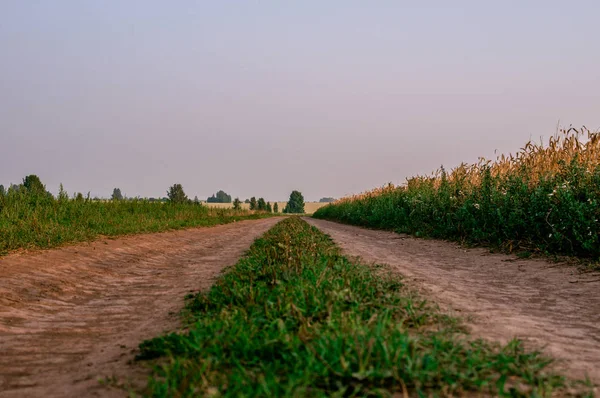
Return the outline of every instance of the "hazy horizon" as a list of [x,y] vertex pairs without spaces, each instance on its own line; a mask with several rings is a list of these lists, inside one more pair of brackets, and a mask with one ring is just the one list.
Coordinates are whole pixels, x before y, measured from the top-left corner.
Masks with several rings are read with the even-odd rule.
[[474,1],[430,2],[429,6],[392,1],[372,3],[357,1],[306,2],[290,4],[271,1],[258,3],[193,2],[176,5],[159,1],[95,2],[5,1],[0,6],[0,184],[19,183],[26,174],[37,174],[54,194],[62,182],[69,193],[90,191],[92,196],[109,197],[115,187],[130,197],[163,197],[171,184],[181,183],[189,197],[204,199],[222,189],[235,198],[263,197],[271,201],[285,201],[293,189],[301,191],[308,202],[360,192],[391,182],[400,183],[414,174],[428,174],[443,164],[447,169],[499,153],[515,152],[529,140],[553,135],[558,125],[600,129],[600,49],[596,29],[600,3],[585,1],[567,3],[555,1],[507,2],[492,5]]

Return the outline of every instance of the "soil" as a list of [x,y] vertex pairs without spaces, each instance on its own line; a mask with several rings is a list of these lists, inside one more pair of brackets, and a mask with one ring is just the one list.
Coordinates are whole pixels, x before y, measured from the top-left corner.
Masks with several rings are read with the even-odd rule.
[[225,267],[234,264],[255,239],[281,219],[271,218],[262,220],[238,222],[215,227],[133,236],[32,253],[11,254],[0,259],[0,397],[79,397],[84,396],[121,397],[129,395],[120,385],[126,385],[135,390],[145,385],[149,372],[148,367],[133,361],[139,343],[167,331],[174,331],[181,327],[179,314],[186,294],[208,288]]
[[451,242],[419,239],[391,232],[370,230],[316,219],[305,219],[332,237],[346,255],[359,257],[367,263],[388,264],[390,268],[405,277],[408,284],[417,288],[427,297],[438,303],[442,309],[463,318],[474,336],[505,343],[516,337],[524,340],[528,348],[539,349],[556,359],[555,366],[569,376],[580,379],[588,377],[596,384],[600,384],[600,272],[583,272],[572,265],[552,263],[542,259],[519,259],[513,256],[490,253],[489,249],[468,249]]

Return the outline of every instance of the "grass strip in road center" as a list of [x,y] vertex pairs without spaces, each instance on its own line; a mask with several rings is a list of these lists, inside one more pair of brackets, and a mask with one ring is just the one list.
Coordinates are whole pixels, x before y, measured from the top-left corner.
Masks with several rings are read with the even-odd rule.
[[565,389],[569,381],[547,369],[551,361],[536,352],[527,352],[520,341],[515,340],[504,346],[471,339],[461,331],[459,321],[441,314],[435,306],[416,296],[398,279],[344,257],[328,236],[298,218],[290,218],[282,221],[255,242],[245,256],[224,274],[210,290],[189,298],[186,308],[192,322],[185,333],[165,335],[142,343],[139,359],[158,359],[145,394],[156,397],[227,396],[386,396],[395,392],[409,396],[451,396],[470,392],[508,396],[549,396]]

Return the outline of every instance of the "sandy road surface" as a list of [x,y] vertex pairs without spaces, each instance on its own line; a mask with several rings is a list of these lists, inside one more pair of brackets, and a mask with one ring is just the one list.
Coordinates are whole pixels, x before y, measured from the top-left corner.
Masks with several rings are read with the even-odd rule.
[[516,337],[522,338],[531,346],[542,349],[559,360],[557,365],[573,377],[582,378],[587,374],[596,384],[600,384],[600,273],[581,273],[571,266],[553,264],[540,260],[518,260],[511,256],[490,253],[483,249],[464,249],[455,244],[442,241],[417,239],[389,232],[369,230],[316,219],[305,219],[310,223],[331,236],[347,255],[358,256],[368,263],[387,263],[411,281],[411,285],[421,288],[425,294],[441,304],[442,308],[458,312],[464,317],[473,319],[469,323],[474,334],[486,338],[504,342]]
[[101,386],[97,379],[116,374],[138,385],[144,384],[148,374],[147,369],[137,364],[128,363],[133,357],[137,346],[142,340],[176,328],[179,324],[178,312],[182,307],[185,293],[207,288],[225,266],[233,265],[254,240],[281,219],[271,218],[206,228],[127,237],[29,254],[18,254],[0,258],[0,397],[103,396],[127,396],[123,390]]

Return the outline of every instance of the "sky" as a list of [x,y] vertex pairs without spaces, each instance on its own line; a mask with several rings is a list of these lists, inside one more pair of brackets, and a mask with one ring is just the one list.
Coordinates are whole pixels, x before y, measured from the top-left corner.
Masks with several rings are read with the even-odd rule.
[[600,2],[594,1],[364,1],[351,0],[255,1],[45,0],[5,0],[0,2],[0,184],[19,183],[26,174],[37,174],[53,193],[62,182],[68,191],[108,197],[117,186],[128,196],[162,197],[173,183],[181,183],[189,196],[204,198],[221,189],[242,199],[252,196],[285,201],[292,190],[300,190],[308,201],[357,193],[389,183],[400,183],[414,174],[428,174],[443,164],[447,169],[499,153],[515,152],[530,139],[549,138],[560,125],[600,129],[600,43],[598,32]]

